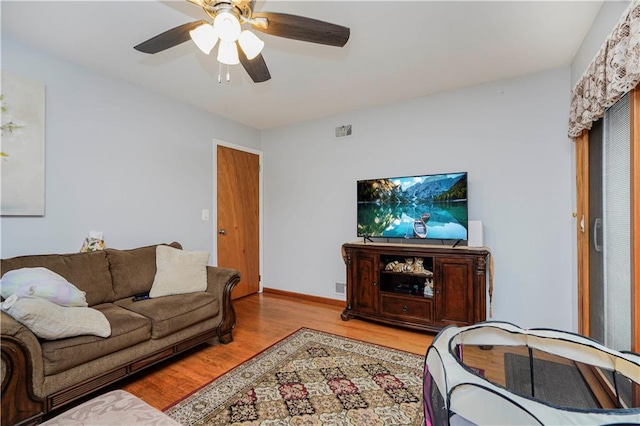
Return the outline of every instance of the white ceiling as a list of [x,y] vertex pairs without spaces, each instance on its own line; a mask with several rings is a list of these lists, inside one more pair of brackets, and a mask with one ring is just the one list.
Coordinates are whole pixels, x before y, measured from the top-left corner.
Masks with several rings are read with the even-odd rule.
[[1,0],[2,33],[58,56],[105,74],[125,80],[258,129],[266,129],[349,111],[569,65],[600,8],[602,1],[496,1],[287,1],[271,0],[256,3],[255,11],[284,12],[318,19],[350,27],[352,36],[344,48],[318,45],[256,33],[266,44],[263,54],[273,79],[264,83],[254,84],[239,64],[231,68],[232,82],[218,84],[218,65],[214,56],[205,56],[190,41],[155,55],[147,55],[134,50],[133,46],[175,26],[207,17],[200,8],[184,0],[163,2],[151,1],[15,1]]

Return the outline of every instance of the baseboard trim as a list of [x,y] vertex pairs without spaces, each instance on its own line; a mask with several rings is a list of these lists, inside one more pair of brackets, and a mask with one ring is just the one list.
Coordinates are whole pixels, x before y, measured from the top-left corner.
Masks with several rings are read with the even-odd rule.
[[277,295],[309,301],[329,305],[343,307],[345,306],[346,302],[341,300],[309,295],[300,293],[292,292],[281,290],[268,288],[264,287],[262,292],[265,293]]

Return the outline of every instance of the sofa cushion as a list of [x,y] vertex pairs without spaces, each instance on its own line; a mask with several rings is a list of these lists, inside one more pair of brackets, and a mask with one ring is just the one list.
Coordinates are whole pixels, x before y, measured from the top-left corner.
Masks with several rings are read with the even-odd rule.
[[97,252],[42,255],[30,255],[4,259],[0,263],[0,270],[3,276],[7,271],[21,268],[44,267],[58,274],[82,291],[86,292],[86,300],[89,306],[113,301],[113,288],[106,253],[101,251]]
[[112,303],[105,303],[93,307],[105,315],[111,326],[111,336],[107,338],[102,338],[94,336],[81,336],[51,341],[45,341],[41,343],[44,365],[45,376],[56,374],[86,362],[131,346],[150,339],[151,325],[148,319],[130,310],[124,309]]
[[[114,300],[117,300],[150,291],[156,272],[156,245],[155,245],[126,250],[121,250],[109,248],[105,250],[107,257],[113,281],[113,287],[115,294]],[[169,246],[180,249],[183,247],[178,243],[173,241]]]
[[151,338],[156,339],[161,338],[199,322],[216,316],[220,312],[218,299],[213,294],[205,292],[193,293],[163,297],[154,299],[149,299],[133,302],[131,297],[114,302],[119,306],[140,314],[150,319],[152,324]]

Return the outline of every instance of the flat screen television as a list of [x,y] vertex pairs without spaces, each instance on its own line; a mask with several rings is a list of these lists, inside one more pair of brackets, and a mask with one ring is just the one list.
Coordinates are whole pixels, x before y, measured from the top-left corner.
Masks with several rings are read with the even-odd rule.
[[359,237],[373,237],[415,239],[468,240],[467,172],[460,172],[363,180],[357,181],[357,231]]

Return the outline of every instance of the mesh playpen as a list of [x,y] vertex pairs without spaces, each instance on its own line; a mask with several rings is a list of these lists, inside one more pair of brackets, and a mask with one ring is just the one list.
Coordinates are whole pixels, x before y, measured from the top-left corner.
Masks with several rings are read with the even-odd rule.
[[548,329],[523,329],[509,323],[491,321],[465,327],[447,327],[438,334],[427,351],[424,372],[424,405],[426,425],[565,425],[640,424],[640,409],[637,404],[640,397],[640,356],[634,353],[614,351],[588,338],[576,334]]

